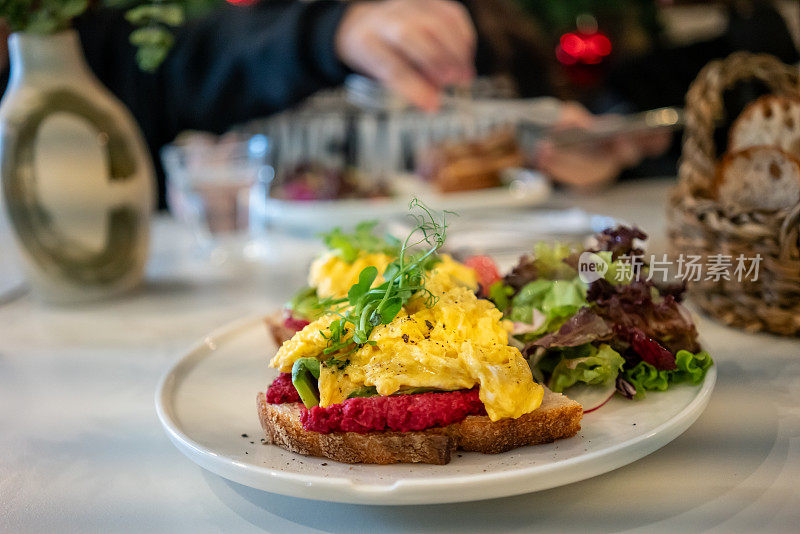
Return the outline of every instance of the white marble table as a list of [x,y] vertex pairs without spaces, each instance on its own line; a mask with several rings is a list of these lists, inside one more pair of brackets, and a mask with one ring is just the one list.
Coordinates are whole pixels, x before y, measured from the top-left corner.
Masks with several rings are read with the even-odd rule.
[[[702,319],[699,328],[720,369],[717,386],[708,409],[691,429],[666,447],[638,462],[594,479],[535,494],[476,503],[412,507],[367,507],[315,502],[272,495],[240,486],[203,471],[176,451],[161,430],[154,411],[153,392],[159,377],[172,360],[195,340],[224,323],[250,313],[268,311],[280,304],[303,278],[301,270],[278,264],[259,274],[226,275],[218,273],[200,275],[183,260],[185,250],[176,245],[174,225],[162,220],[156,224],[153,259],[146,288],[120,301],[66,309],[45,308],[28,297],[0,306],[0,532],[359,532],[411,530],[509,532],[632,531],[798,532],[800,521],[800,341],[740,333]],[[653,181],[620,185],[598,198],[555,196],[554,205],[577,205],[591,211],[609,213],[637,223],[652,234],[656,252],[664,246],[662,205],[668,182]]]

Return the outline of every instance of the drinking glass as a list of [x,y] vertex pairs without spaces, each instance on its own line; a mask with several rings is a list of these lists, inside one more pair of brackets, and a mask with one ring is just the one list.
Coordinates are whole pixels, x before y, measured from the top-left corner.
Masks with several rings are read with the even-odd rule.
[[269,161],[270,149],[269,139],[264,135],[255,135],[245,138],[218,138],[196,134],[179,143],[162,148],[162,158],[167,176],[167,201],[174,216],[185,224],[194,236],[201,250],[216,262],[239,259],[256,260],[263,258],[267,243],[267,200],[274,171]]

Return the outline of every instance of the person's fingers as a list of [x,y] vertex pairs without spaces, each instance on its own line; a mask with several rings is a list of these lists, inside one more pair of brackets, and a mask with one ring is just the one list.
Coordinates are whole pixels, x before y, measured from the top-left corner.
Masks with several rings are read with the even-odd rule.
[[466,9],[448,0],[389,0],[380,2],[358,2],[349,7],[337,31],[336,50],[341,60],[353,69],[374,77],[412,102],[428,110],[437,109],[440,98],[439,92],[444,86],[455,83],[466,83],[474,78],[475,31]]
[[417,24],[402,23],[386,28],[382,34],[386,41],[400,54],[420,70],[429,79],[440,86],[456,82],[461,75],[461,68],[460,61],[445,49],[436,38],[424,28]]
[[611,150],[622,168],[632,167],[641,162],[643,156],[640,148],[636,140],[633,136],[619,136],[611,141]]
[[639,145],[644,154],[648,157],[655,157],[659,156],[668,150],[672,142],[672,132],[666,130],[657,130],[642,136],[639,139]]
[[474,69],[475,51],[477,40],[474,28],[468,14],[463,6],[451,2],[433,1],[424,5],[416,20],[438,44],[443,51],[448,54],[452,62],[451,67],[453,75],[457,81],[463,82],[470,81],[475,75]]
[[556,131],[570,128],[588,128],[596,121],[596,117],[577,102],[566,102],[562,105],[558,120],[553,127]]
[[541,143],[535,158],[535,166],[556,182],[578,189],[595,189],[611,183],[621,170],[615,156],[611,153],[588,155],[579,151],[560,150],[548,143]]
[[436,1],[424,0],[424,5],[440,13],[444,20],[445,28],[449,30],[451,34],[459,38],[465,49],[468,55],[465,59],[472,61],[474,60],[474,54],[477,47],[477,32],[468,11],[464,5],[458,2],[437,0]]
[[363,56],[360,67],[367,74],[373,76],[389,88],[396,92],[414,104],[427,111],[434,111],[438,108],[440,100],[440,93],[438,88],[421,74],[406,58],[399,54],[393,47],[377,38],[365,40],[365,45],[369,47],[370,53]]

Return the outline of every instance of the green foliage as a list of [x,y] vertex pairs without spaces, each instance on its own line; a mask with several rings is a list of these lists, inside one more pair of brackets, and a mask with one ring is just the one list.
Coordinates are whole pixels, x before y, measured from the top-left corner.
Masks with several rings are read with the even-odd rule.
[[50,34],[68,28],[71,20],[85,11],[88,6],[88,0],[0,0],[0,17],[5,18],[12,32],[23,31],[39,34]]
[[126,14],[126,19],[133,24],[140,26],[144,25],[161,24],[174,27],[179,26],[184,23],[184,12],[182,7],[174,3],[160,3],[145,4],[134,7],[128,10]]
[[581,248],[578,244],[558,243],[549,244],[545,242],[539,242],[534,245],[534,263],[539,278],[545,278],[551,280],[570,280],[578,275],[577,271],[563,261],[572,255],[580,252]]
[[183,4],[174,3],[165,3],[160,0],[150,0],[150,1],[130,8],[126,14],[126,18],[130,23],[138,28],[131,33],[130,40],[133,45],[137,47],[137,61],[141,69],[148,72],[153,72],[162,64],[174,43],[174,38],[170,29],[182,25],[185,17]]
[[[163,62],[174,43],[174,38],[170,29],[183,25],[186,11],[196,16],[219,4],[221,0],[181,0],[173,2],[165,2],[161,0],[105,0],[104,5],[108,7],[127,8],[126,18],[136,29],[131,33],[130,42],[137,47],[137,61],[141,69],[152,73]],[[86,11],[89,4],[88,0],[0,0],[0,18],[4,18],[12,32],[25,32],[46,35],[55,33],[69,28],[72,20]]]
[[151,25],[132,31],[130,38],[130,42],[137,47],[137,52],[136,56],[137,62],[142,70],[149,72],[155,71],[163,62],[174,43],[174,38],[171,32],[161,25]]

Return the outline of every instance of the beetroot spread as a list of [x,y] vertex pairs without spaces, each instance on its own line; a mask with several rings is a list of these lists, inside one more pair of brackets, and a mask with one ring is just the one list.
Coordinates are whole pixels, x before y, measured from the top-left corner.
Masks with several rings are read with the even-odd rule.
[[[324,408],[317,406],[309,410],[304,408],[300,419],[305,430],[323,433],[338,432],[354,432],[361,433],[390,430],[404,432],[444,426],[461,421],[468,415],[485,415],[485,409],[479,398],[477,388],[449,392],[406,395],[353,398]],[[290,374],[281,374],[267,390],[267,402],[275,404],[290,402],[299,402],[299,397],[293,387]]]
[[278,404],[300,402],[301,400],[299,395],[292,382],[291,374],[287,373],[282,373],[272,383],[267,390],[266,394],[267,402],[271,404]]

